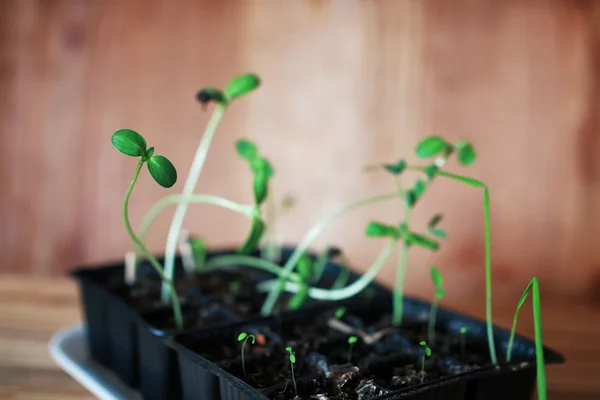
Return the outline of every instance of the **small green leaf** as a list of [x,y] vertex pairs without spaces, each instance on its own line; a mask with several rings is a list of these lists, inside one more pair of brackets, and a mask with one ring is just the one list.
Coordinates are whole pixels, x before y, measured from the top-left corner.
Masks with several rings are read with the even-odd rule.
[[236,142],[236,149],[238,154],[243,158],[251,162],[256,158],[258,154],[258,150],[255,144],[248,140],[244,139],[241,139]]
[[265,225],[263,221],[259,218],[255,217],[252,221],[251,229],[248,237],[245,242],[242,246],[238,251],[246,254],[254,251],[257,247],[263,234],[265,229]]
[[435,214],[431,219],[428,224],[429,228],[435,228],[439,222],[443,219],[443,215],[441,214]]
[[413,188],[412,191],[417,198],[420,198],[424,192],[426,188],[425,182],[424,182],[421,180],[417,180],[415,183]]
[[290,353],[292,352],[292,348],[288,346],[288,347],[285,348],[286,351]]
[[204,264],[206,260],[207,252],[207,244],[202,240],[191,236],[188,240],[192,253],[195,264],[198,269],[201,269]]
[[113,145],[117,150],[126,155],[134,157],[138,157],[143,155],[146,150],[147,145],[145,139],[138,133],[132,130],[128,129],[122,129],[115,132],[112,136],[111,140]]
[[431,349],[429,347],[425,347],[425,353],[427,357],[430,357],[431,355]]
[[370,222],[367,226],[364,234],[368,237],[387,237],[398,238],[399,234],[396,228],[392,226],[387,225],[377,222]]
[[404,160],[400,160],[395,164],[384,164],[383,167],[389,172],[394,175],[399,175],[406,169],[407,165],[407,164]]
[[353,344],[357,342],[357,337],[355,336],[350,336],[348,339],[348,343],[351,344]]
[[448,147],[448,143],[442,138],[438,136],[430,136],[421,141],[418,145],[416,149],[416,155],[421,158],[429,158],[437,155],[445,151]]
[[415,205],[417,198],[417,197],[413,191],[412,190],[408,190],[410,191],[407,191],[404,197],[405,202],[408,207],[412,207]]
[[211,101],[218,103],[222,103],[226,102],[225,98],[221,90],[214,88],[204,88],[197,93],[196,98],[202,105],[206,105]]
[[433,164],[425,167],[425,171],[426,175],[429,180],[433,179],[434,177],[437,173],[439,169],[439,168],[437,165]]
[[304,282],[308,282],[312,279],[313,271],[313,263],[310,257],[305,253],[303,253],[298,262],[297,267],[298,273]]
[[157,156],[153,155],[147,162],[149,171],[151,175],[158,184],[166,188],[172,187],[176,183],[177,179],[177,171],[173,165],[166,157],[162,156]]
[[439,270],[436,266],[431,266],[430,271],[430,275],[434,285],[437,288],[442,288],[443,286],[443,277]]
[[424,346],[425,346],[427,345],[426,341],[421,341],[420,340],[419,345]]
[[461,140],[454,145],[458,150],[458,154],[457,156],[459,163],[465,166],[471,165],[476,159],[477,155],[471,143],[467,142],[468,141]]
[[439,287],[435,289],[434,293],[435,297],[439,300],[443,299],[446,295],[446,291],[442,288],[439,288]]
[[243,340],[248,336],[247,333],[243,332],[241,333],[240,333],[238,337],[238,341],[242,341]]
[[309,291],[310,287],[306,284],[301,284],[298,292],[293,295],[290,299],[288,303],[288,308],[291,310],[296,310],[300,308],[308,300],[309,296]]
[[142,157],[145,163],[146,162],[154,155],[154,147],[149,147],[144,153]]
[[437,214],[429,221],[428,228],[428,232],[432,235],[442,239],[444,239],[448,236],[444,230],[436,228],[437,224],[441,221],[443,217],[441,214]]
[[257,75],[250,73],[240,75],[232,79],[227,85],[225,89],[225,96],[230,100],[246,94],[257,88],[260,84],[260,81]]
[[268,195],[268,183],[269,179],[273,176],[273,170],[268,160],[264,158],[257,158],[252,161],[251,167],[254,173],[253,187],[255,202],[257,206],[262,204],[266,199]]
[[467,327],[465,326],[464,326],[460,328],[460,334],[464,334],[463,335],[467,332]]
[[341,307],[337,309],[335,313],[335,318],[337,319],[341,319],[344,315],[346,311],[346,309],[345,307]]
[[438,250],[439,244],[435,241],[427,238],[419,234],[414,233],[410,232],[405,232],[405,238],[406,242],[411,245],[415,244],[430,250]]
[[291,363],[294,364],[296,363],[296,359],[295,355],[291,354],[290,354],[289,358]]

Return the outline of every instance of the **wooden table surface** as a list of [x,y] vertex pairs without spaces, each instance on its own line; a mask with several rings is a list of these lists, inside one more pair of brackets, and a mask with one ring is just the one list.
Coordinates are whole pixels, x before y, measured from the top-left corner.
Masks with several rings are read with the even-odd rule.
[[[37,278],[8,275],[0,275],[0,364],[0,399],[39,400],[58,400],[93,399],[94,397],[53,363],[48,351],[48,341],[55,331],[79,322],[81,318],[77,288],[75,284],[66,278]],[[544,302],[543,307],[544,339],[547,345],[564,354],[567,360],[564,365],[549,367],[547,371],[551,399],[600,399],[600,307],[564,302]],[[513,310],[498,303],[495,309],[495,321],[502,326],[510,326]],[[519,332],[532,337],[533,330],[530,308],[525,307],[519,325]],[[451,304],[456,309],[481,317],[483,313],[480,301],[467,304]]]

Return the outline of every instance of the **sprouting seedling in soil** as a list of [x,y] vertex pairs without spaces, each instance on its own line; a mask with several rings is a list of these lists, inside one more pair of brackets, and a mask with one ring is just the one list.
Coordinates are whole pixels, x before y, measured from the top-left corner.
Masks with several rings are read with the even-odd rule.
[[163,187],[168,188],[172,187],[177,181],[177,173],[175,167],[166,157],[154,154],[154,147],[147,148],[146,140],[138,133],[129,129],[121,129],[114,133],[111,140],[114,147],[123,154],[133,157],[140,157],[132,179],[126,192],[123,204],[123,217],[126,229],[131,239],[139,250],[146,256],[161,278],[164,284],[172,289],[171,294],[173,311],[175,323],[178,329],[183,329],[183,321],[178,296],[172,285],[172,280],[169,276],[165,276],[163,267],[153,255],[147,249],[134,232],[129,220],[128,207],[131,194],[144,164],[147,164],[148,169],[152,177],[157,183]]
[[252,340],[252,344],[256,343],[255,342],[255,336],[253,335],[249,335],[245,332],[243,332],[239,334],[238,338],[238,342],[243,341],[242,346],[241,352],[242,366],[243,370],[244,378],[246,378],[245,361],[245,356],[244,349],[247,341],[251,338]]
[[300,308],[309,298],[308,292],[310,287],[310,283],[313,277],[314,270],[314,266],[313,262],[310,257],[305,253],[300,259],[298,263],[298,274],[301,280],[300,284],[300,290],[291,297],[288,304],[288,308],[291,310],[295,310]]
[[348,363],[352,363],[351,362],[352,351],[354,346],[357,341],[357,337],[355,336],[350,336],[348,339],[349,348],[348,357]]
[[298,395],[298,393],[295,379],[294,374],[294,365],[296,362],[296,358],[294,354],[292,352],[292,348],[288,346],[284,349],[289,353],[289,358],[291,369],[291,375],[294,387],[296,398]]
[[428,330],[428,334],[429,342],[433,345],[435,345],[435,331],[437,312],[440,300],[444,298],[446,294],[445,290],[443,287],[443,278],[440,272],[436,266],[431,266],[430,271],[431,278],[434,285],[434,298],[431,305],[429,315]]
[[346,308],[344,307],[340,307],[335,311],[334,318],[340,320],[342,319],[346,312]]
[[427,342],[426,341],[422,341],[418,343],[420,344],[419,345],[423,347],[423,352],[421,358],[421,383],[423,383],[425,375],[425,358],[431,356],[431,349],[427,346]]
[[[213,88],[202,89],[197,95],[197,99],[204,107],[211,102],[217,104],[198,146],[183,189],[183,196],[191,196],[194,192],[205,162],[213,137],[229,103],[234,100],[255,90],[260,84],[260,80],[257,75],[250,73],[235,76],[226,86],[224,90]],[[188,207],[189,202],[180,202],[178,204],[169,229],[165,251],[165,275],[171,282],[173,278],[176,248],[179,241],[179,236]],[[163,284],[161,298],[164,303],[168,302],[171,289],[169,285]]]
[[[265,158],[261,156],[256,145],[250,141],[245,139],[239,139],[236,144],[236,149],[239,156],[243,159],[247,161],[253,174],[253,189],[255,205],[258,210],[265,201],[269,193],[269,181],[272,177],[274,173],[273,169],[269,161]],[[248,253],[256,249],[265,231],[266,225],[259,215],[252,219],[252,226],[248,237],[238,252],[244,253]]]
[[461,357],[465,358],[464,357],[465,355],[466,339],[466,334],[468,330],[469,329],[465,326],[462,326],[459,331],[460,335],[460,339]]
[[538,397],[539,400],[547,400],[547,392],[545,366],[542,331],[541,308],[538,277],[533,277],[523,293],[517,306],[514,317],[507,349],[506,359],[507,363],[510,362],[519,313],[530,292],[533,292],[532,302],[533,308],[534,329],[536,354],[537,381]]

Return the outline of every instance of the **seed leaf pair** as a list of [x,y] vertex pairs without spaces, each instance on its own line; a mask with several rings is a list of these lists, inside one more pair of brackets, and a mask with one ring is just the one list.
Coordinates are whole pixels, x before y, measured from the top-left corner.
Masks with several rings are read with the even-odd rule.
[[177,172],[174,166],[166,157],[158,155],[154,155],[154,147],[147,148],[146,140],[138,133],[129,129],[121,129],[114,133],[111,140],[114,147],[123,154],[133,157],[141,157],[143,162],[146,162],[151,176],[160,185],[166,188],[172,187],[177,182]]
[[437,156],[443,153],[448,153],[455,150],[458,151],[457,157],[460,164],[467,166],[471,165],[476,159],[477,155],[471,143],[463,140],[457,142],[456,144],[452,145],[442,138],[438,136],[429,136],[422,140],[417,146],[415,152],[418,157],[423,158],[429,158]]
[[403,238],[410,245],[417,245],[432,250],[437,250],[439,246],[438,242],[417,233],[409,231],[407,227],[404,223],[397,227],[373,221],[368,224],[365,230],[365,235],[368,237],[377,238],[388,237],[396,240]]
[[227,84],[225,90],[223,91],[217,88],[209,87],[199,91],[196,96],[197,100],[205,107],[211,101],[218,104],[227,105],[232,100],[238,97],[240,97],[256,89],[260,84],[260,80],[257,75],[250,73],[246,73],[235,77]]

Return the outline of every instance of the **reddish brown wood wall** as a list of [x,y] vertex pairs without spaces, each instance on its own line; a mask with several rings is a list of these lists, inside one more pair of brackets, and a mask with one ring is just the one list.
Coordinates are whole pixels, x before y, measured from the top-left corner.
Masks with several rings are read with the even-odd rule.
[[[387,176],[362,174],[362,165],[409,156],[418,140],[432,133],[474,141],[481,158],[467,173],[488,182],[492,193],[494,272],[497,295],[517,295],[533,274],[541,277],[543,286],[554,294],[592,294],[600,283],[600,210],[598,108],[600,57],[597,4],[590,1],[281,1],[163,1],[3,0],[0,7],[0,268],[37,274],[62,274],[72,265],[120,257],[131,246],[121,221],[121,201],[135,163],[112,149],[109,138],[116,129],[127,127],[140,131],[156,149],[174,160],[182,178],[173,190],[160,189],[145,175],[133,195],[131,217],[137,225],[151,204],[164,195],[180,191],[207,117],[193,100],[196,90],[205,85],[222,85],[236,72],[255,71],[264,79],[260,91],[233,105],[220,129],[199,185],[199,192],[220,194],[239,201],[251,201],[249,173],[233,152],[234,141],[243,135],[256,140],[277,168],[274,191],[277,197],[289,192],[298,198],[297,210],[282,220],[281,236],[295,242],[321,217],[349,201],[391,188]],[[410,257],[409,291],[429,296],[428,265],[434,261],[446,274],[451,296],[481,291],[483,251],[481,192],[440,181],[419,208],[414,223],[421,228],[433,212],[444,211],[450,238],[435,257],[416,250]],[[316,244],[343,244],[357,267],[366,267],[384,243],[363,238],[364,223],[373,218],[395,222],[400,218],[400,204],[391,203],[357,212],[332,227]],[[208,207],[193,207],[186,226],[209,238],[212,245],[238,243],[249,224],[232,213]],[[162,215],[149,239],[151,250],[162,252],[170,215]],[[388,265],[384,279],[393,277],[393,264]],[[452,171],[464,171],[453,163]]]

